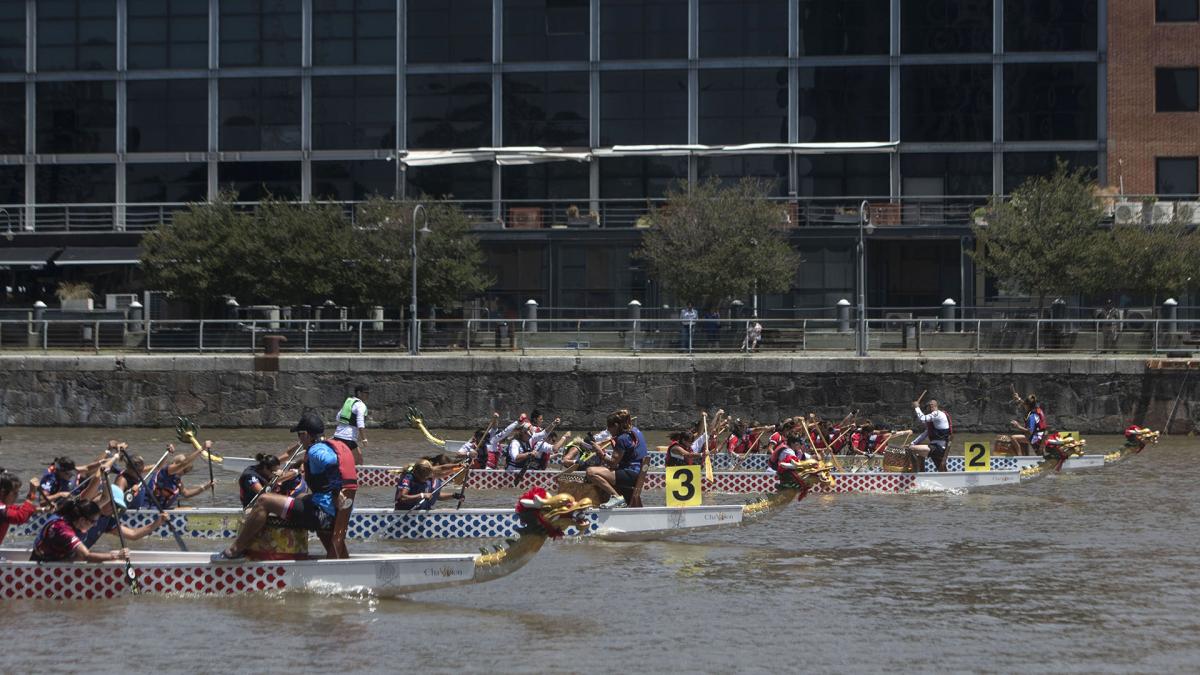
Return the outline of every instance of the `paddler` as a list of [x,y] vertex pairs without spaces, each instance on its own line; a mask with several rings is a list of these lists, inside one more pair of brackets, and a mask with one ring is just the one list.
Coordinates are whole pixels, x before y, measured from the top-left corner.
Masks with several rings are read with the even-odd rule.
[[775,425],[774,432],[769,436],[767,450],[768,454],[774,452],[775,448],[781,443],[786,444],[789,436],[796,425],[794,418],[787,418],[780,421]]
[[[270,493],[261,495],[244,517],[237,537],[233,544],[212,556],[214,562],[242,559],[248,546],[265,526],[269,516],[275,516],[294,526],[321,534],[330,531],[337,513],[338,494],[342,488],[342,475],[337,451],[323,439],[324,423],[316,413],[307,412],[290,431],[297,434],[297,441],[303,453],[304,474],[311,492],[300,499]],[[336,555],[327,534],[322,540],[330,557]]]
[[164,513],[159,513],[153,522],[138,528],[131,528],[120,524],[118,513],[125,510],[127,505],[123,491],[114,484],[101,489],[97,504],[100,508],[100,515],[95,524],[81,534],[80,538],[84,545],[90,548],[105,534],[113,532],[120,526],[124,541],[132,541],[142,539],[167,522],[168,516]]
[[486,467],[488,462],[486,447],[491,435],[495,429],[499,419],[499,413],[494,411],[487,427],[482,429],[477,429],[470,440],[466,442],[458,449],[457,453],[460,459],[472,462],[472,468],[481,469]]
[[1024,432],[1024,434],[1015,434],[1010,437],[1019,446],[1021,455],[1043,454],[1049,428],[1046,417],[1034,394],[1030,394],[1023,399],[1014,392],[1015,401],[1025,409],[1025,419],[1023,425],[1016,420],[1011,420],[1010,425],[1016,429]]
[[611,497],[599,508],[619,508],[627,505],[627,500],[620,494],[620,490],[632,491],[636,484],[648,451],[644,436],[640,430],[633,425],[633,419],[628,410],[623,409],[610,414],[606,421],[607,432],[615,439],[612,457],[599,466],[589,467],[586,472],[588,479]]
[[355,385],[352,396],[347,397],[337,415],[337,425],[333,438],[344,442],[353,453],[356,464],[363,464],[363,452],[368,441],[365,435],[365,422],[368,412],[366,401],[370,391],[368,385],[364,383]]
[[[210,481],[197,488],[186,488],[182,478],[193,469],[195,461],[202,453],[202,449],[197,449],[190,453],[176,453],[167,465],[155,472],[153,476],[147,477],[147,487],[153,490],[160,506],[164,509],[176,508],[180,500],[197,496],[215,485],[215,481]],[[205,441],[204,450],[209,451],[213,446],[212,441]],[[168,450],[173,451],[175,446],[169,445]]]
[[238,480],[239,497],[243,508],[247,507],[257,494],[267,488],[279,468],[280,460],[278,456],[268,453],[260,453],[255,455],[255,464],[245,467]]
[[[928,413],[922,412],[919,401],[912,402],[916,419],[925,425],[924,429],[912,442],[909,448],[918,454],[922,459],[927,456],[934,461],[936,471],[941,472],[946,471],[946,458],[948,446],[953,432],[949,416],[946,412],[939,409],[938,401],[931,399],[928,403]],[[916,472],[922,471],[921,460],[914,463]]]
[[666,452],[665,465],[669,467],[698,465],[702,463],[704,454],[702,450],[698,452],[694,450],[693,445],[696,440],[693,429],[674,432],[670,436],[670,443]]
[[780,464],[786,461],[798,461],[804,459],[803,445],[804,437],[802,432],[793,434],[777,443],[768,458],[767,465],[767,473],[773,475],[778,473]]
[[55,458],[43,474],[39,482],[39,486],[46,499],[52,502],[71,496],[78,486],[78,472],[75,462],[68,457],[62,456]]
[[431,510],[441,496],[442,489],[447,486],[447,482],[435,476],[436,469],[433,463],[428,459],[422,459],[406,469],[397,486],[395,496],[395,510]]
[[20,505],[15,504],[21,482],[16,475],[0,469],[0,545],[4,540],[10,525],[19,525],[25,523],[38,511],[37,500],[37,493],[40,482],[36,479],[31,479],[26,497]]
[[101,515],[99,505],[90,500],[79,498],[70,498],[62,501],[55,512],[43,526],[35,540],[30,560],[36,562],[68,562],[73,561],[96,562],[115,561],[129,558],[128,549],[121,549],[108,552],[91,552],[83,542],[82,536],[97,523]]

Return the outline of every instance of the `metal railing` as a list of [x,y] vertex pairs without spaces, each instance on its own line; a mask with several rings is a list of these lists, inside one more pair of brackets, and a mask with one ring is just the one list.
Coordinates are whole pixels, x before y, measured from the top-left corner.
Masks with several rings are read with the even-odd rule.
[[[512,352],[524,354],[568,352],[720,354],[764,352],[839,355],[854,353],[857,322],[837,319],[700,320],[689,327],[676,319],[640,319],[624,318],[570,322],[530,320],[421,320],[417,327],[421,352]],[[405,321],[364,319],[302,320],[28,320],[0,320],[0,351],[28,351],[261,353],[268,345],[267,336],[279,336],[282,353],[345,352],[406,352],[411,323]],[[869,319],[867,323],[870,353],[1047,354],[1086,353],[1189,355],[1200,350],[1200,321],[1156,319],[1138,322],[1136,331],[1121,320],[1002,319],[925,319]],[[761,326],[760,338],[755,340],[755,325]]]

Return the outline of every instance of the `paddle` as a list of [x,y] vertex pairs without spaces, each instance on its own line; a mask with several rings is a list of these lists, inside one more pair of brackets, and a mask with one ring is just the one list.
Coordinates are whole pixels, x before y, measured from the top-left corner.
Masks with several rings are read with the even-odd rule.
[[[214,454],[206,448],[202,447],[196,436],[199,430],[198,426],[187,418],[179,416],[176,431],[178,438],[182,441],[190,442],[194,449],[207,458],[210,480],[210,487],[213,499],[215,502],[215,481],[213,470]],[[219,461],[224,461],[220,458],[215,458]]]
[[[456,477],[466,471],[470,468],[470,462],[443,481],[441,485],[436,487],[432,492],[440,492],[441,489],[447,485],[453,482]],[[422,498],[400,518],[406,518],[409,513],[420,509],[420,506],[426,502],[428,498]],[[464,483],[464,490],[465,488],[465,481]]]
[[[806,422],[805,418],[801,415],[800,420],[810,444],[822,462],[826,459],[825,453],[816,448],[812,434]],[[842,465],[840,464],[835,455],[832,455],[833,463],[839,472],[843,471]],[[824,438],[823,433],[821,438]],[[827,439],[825,439],[827,444],[828,444]]]
[[710,448],[711,438],[708,433],[707,412],[702,412],[702,419],[703,431],[705,439],[704,456],[704,468],[705,478],[710,484],[714,481],[712,465],[710,455]]
[[[161,514],[167,515],[156,495],[148,486],[145,477],[134,468],[132,460],[125,449],[118,449],[127,470],[131,472],[157,511]],[[181,551],[188,551],[181,534],[169,516],[166,523]],[[170,452],[169,448],[151,470],[156,470]]]
[[287,461],[273,477],[269,483],[250,500],[244,508],[243,512],[249,511],[256,503],[261,496],[269,492],[277,486],[287,471],[293,466],[300,454],[306,450],[304,446],[297,444],[296,448],[289,457]]
[[460,510],[465,499],[465,491],[470,479],[470,475],[474,460],[470,460],[466,467],[466,473],[461,487],[454,495],[454,497],[457,501],[456,510]]
[[[121,523],[121,509],[119,509],[113,498],[113,487],[108,475],[107,471],[102,471],[102,475],[106,490],[108,491],[107,497],[111,505],[114,519],[116,520],[116,529],[121,549],[126,550],[127,546]],[[124,562],[125,568],[125,576],[130,582],[134,594],[140,593],[140,584],[130,559],[126,558]]]

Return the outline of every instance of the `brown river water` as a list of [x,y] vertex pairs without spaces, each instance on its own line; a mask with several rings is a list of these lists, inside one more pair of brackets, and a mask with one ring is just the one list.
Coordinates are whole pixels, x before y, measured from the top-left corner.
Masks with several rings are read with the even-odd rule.
[[[1169,437],[1140,455],[1102,469],[1065,473],[1016,486],[967,494],[813,496],[765,523],[644,543],[615,543],[584,540],[549,544],[528,566],[504,580],[393,599],[295,594],[232,598],[140,597],[95,602],[3,601],[5,640],[0,673],[154,670],[173,672],[399,672],[784,672],[1197,672],[1200,668],[1200,501],[1196,489],[1199,438]],[[60,453],[86,462],[115,434],[112,430],[4,428],[0,465],[29,479]],[[285,430],[202,430],[224,454],[242,456],[286,447],[294,437]],[[389,464],[414,458],[430,449],[410,430],[372,430],[367,462]],[[480,541],[351,543],[355,551],[475,551]],[[171,439],[172,430],[134,429],[116,434],[153,462]],[[218,495],[191,499],[193,506],[235,505],[235,474],[218,470]],[[468,492],[468,506],[511,506],[518,494]],[[390,489],[360,492],[360,506],[390,506]],[[1120,438],[1091,436],[1088,450],[1098,453],[1119,446]],[[187,481],[194,485],[207,479],[207,468],[200,464]],[[136,546],[170,548],[170,542],[147,541]],[[714,496],[712,502],[738,502],[737,496]]]

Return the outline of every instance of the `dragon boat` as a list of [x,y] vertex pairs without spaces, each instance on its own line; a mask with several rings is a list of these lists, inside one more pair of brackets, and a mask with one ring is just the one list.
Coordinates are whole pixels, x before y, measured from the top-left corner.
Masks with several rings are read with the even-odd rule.
[[509,575],[525,565],[541,549],[547,538],[558,538],[577,523],[578,515],[592,505],[564,494],[550,496],[542,489],[531,489],[518,500],[516,514],[521,521],[520,533],[492,551],[479,554],[362,554],[339,560],[306,558],[212,563],[208,553],[134,551],[130,560],[99,563],[53,562],[29,562],[30,549],[0,549],[0,598],[68,600],[106,598],[139,593],[210,595],[236,595],[266,592],[304,591],[323,593],[366,593],[385,598],[438,588],[486,582]]

